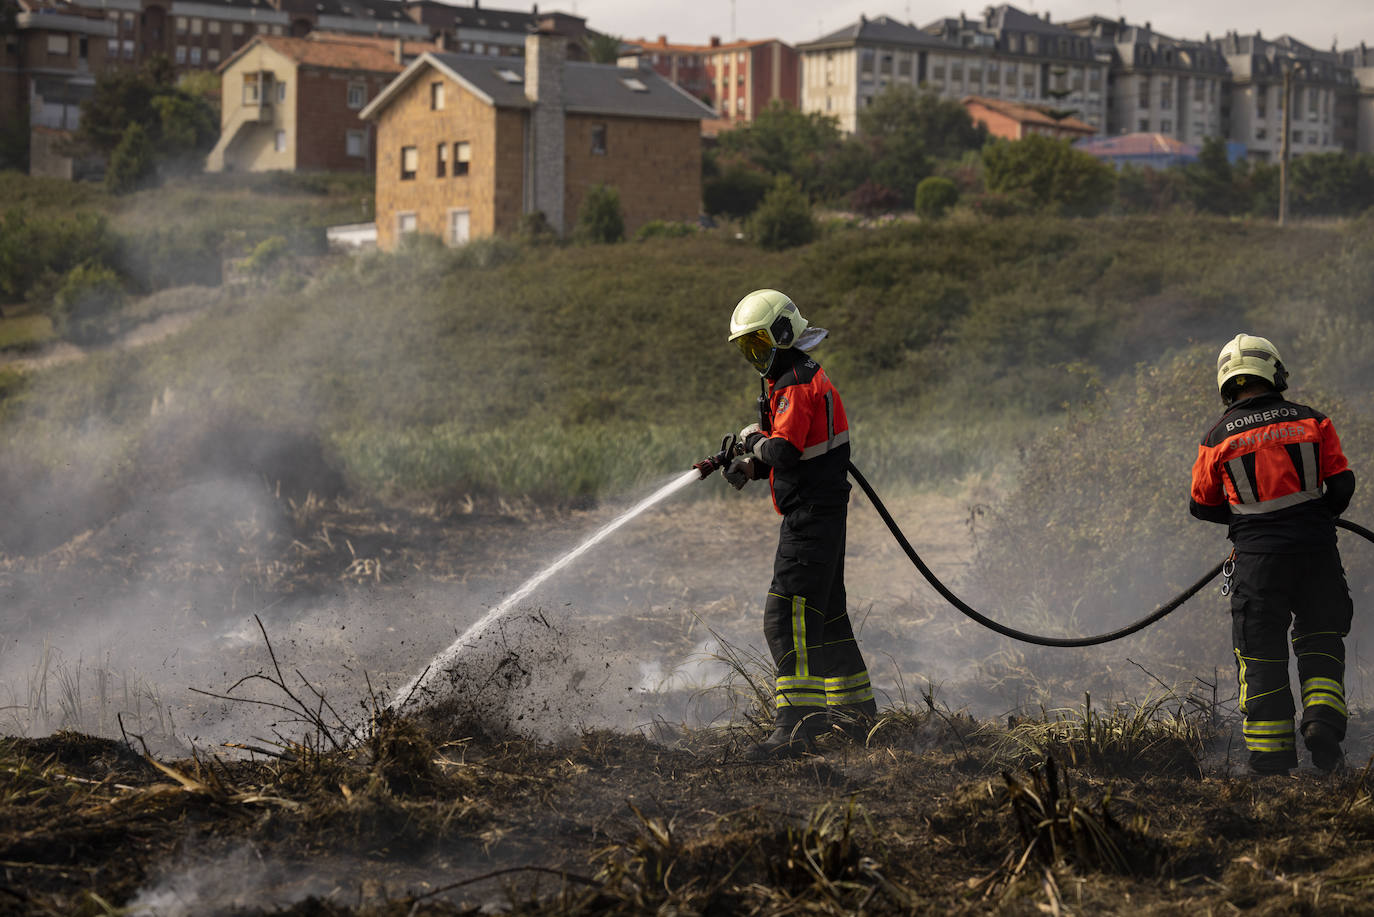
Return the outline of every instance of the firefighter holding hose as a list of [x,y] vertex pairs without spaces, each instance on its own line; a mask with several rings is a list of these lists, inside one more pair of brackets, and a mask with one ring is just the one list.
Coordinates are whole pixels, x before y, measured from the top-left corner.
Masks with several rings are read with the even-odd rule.
[[1352,622],[1352,604],[1336,540],[1335,520],[1346,510],[1356,485],[1332,422],[1318,410],[1284,399],[1288,374],[1275,346],[1265,338],[1240,333],[1220,351],[1216,383],[1227,410],[1202,439],[1192,473],[1190,513],[1201,520],[1227,524],[1235,551],[1224,570],[1229,588],[1244,737],[1253,774],[1286,774],[1298,764],[1287,645],[1289,625],[1302,696],[1301,734],[1315,766],[1328,773],[1342,764],[1347,715],[1344,688],[1344,641]]
[[877,711],[867,669],[847,613],[843,570],[848,496],[849,428],[844,406],[824,370],[808,352],[827,332],[810,326],[787,295],[767,288],[748,293],[737,305],[731,318],[730,337],[761,376],[758,421],[739,433],[740,453],[721,469],[725,479],[738,490],[751,480],[769,479],[775,509],[783,515],[772,580],[764,606],[764,630],[776,672],[774,732],[747,754],[754,762],[794,757],[810,749],[815,738],[833,728],[862,742]]

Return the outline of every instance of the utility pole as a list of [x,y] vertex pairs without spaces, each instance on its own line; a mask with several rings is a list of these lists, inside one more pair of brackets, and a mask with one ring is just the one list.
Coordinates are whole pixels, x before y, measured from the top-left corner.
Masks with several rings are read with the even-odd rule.
[[1280,172],[1278,226],[1285,226],[1288,208],[1291,132],[1291,116],[1293,97],[1293,82],[1296,71],[1302,66],[1301,62],[1291,61],[1283,69],[1283,105]]

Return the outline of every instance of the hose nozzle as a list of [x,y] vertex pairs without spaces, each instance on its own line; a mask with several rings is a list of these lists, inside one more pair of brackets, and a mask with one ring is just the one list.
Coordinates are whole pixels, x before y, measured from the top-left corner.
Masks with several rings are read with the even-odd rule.
[[734,434],[727,434],[722,440],[720,452],[706,457],[692,466],[699,474],[701,479],[707,478],[715,471],[725,466],[738,451],[737,438]]

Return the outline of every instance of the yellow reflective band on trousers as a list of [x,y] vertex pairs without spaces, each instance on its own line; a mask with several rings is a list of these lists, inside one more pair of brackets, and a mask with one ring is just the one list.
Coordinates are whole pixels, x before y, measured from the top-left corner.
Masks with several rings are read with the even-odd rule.
[[1242,655],[1239,649],[1234,650],[1238,664],[1238,678],[1240,694],[1239,699],[1239,708],[1242,713],[1247,713],[1250,709],[1251,702],[1270,695],[1289,691],[1289,686],[1286,680],[1282,686],[1273,690],[1256,694],[1250,692],[1247,676],[1247,662],[1278,664],[1287,665],[1287,659],[1264,659],[1256,657],[1247,657]]
[[798,706],[825,706],[827,702],[827,690],[826,679],[811,676],[809,670],[809,656],[807,647],[806,600],[802,595],[791,596],[792,650],[796,658],[795,675],[778,675],[775,702],[777,707]]
[[1252,720],[1246,718],[1243,723],[1243,731],[1246,747],[1249,751],[1268,752],[1292,751],[1295,747],[1294,727],[1292,719],[1268,721]]
[[849,705],[863,703],[874,698],[869,676],[866,670],[852,675],[826,678],[824,682],[827,706]]
[[1328,705],[1344,716],[1348,716],[1342,683],[1334,679],[1322,677],[1313,677],[1303,681],[1301,686],[1303,707],[1308,708],[1317,705]]

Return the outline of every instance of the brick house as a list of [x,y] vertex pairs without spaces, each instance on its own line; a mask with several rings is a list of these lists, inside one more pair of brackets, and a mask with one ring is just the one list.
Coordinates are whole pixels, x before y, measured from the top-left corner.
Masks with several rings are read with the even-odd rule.
[[588,190],[599,183],[616,187],[628,232],[652,220],[693,220],[699,215],[701,194],[701,121],[715,115],[710,108],[650,71],[566,60],[566,38],[541,32],[528,36],[524,60],[429,52],[414,62],[360,113],[377,126],[376,193],[377,242],[382,250],[394,249],[401,233],[422,232],[441,236],[449,244],[461,244],[472,238],[515,232],[523,214],[539,211],[558,235],[568,232]]
[[220,68],[222,83],[221,137],[207,158],[206,171],[326,170],[331,171],[370,171],[374,165],[374,144],[369,124],[358,119],[358,112],[387,86],[412,58],[436,46],[429,44],[315,33],[306,38],[259,35],[232,55]]
[[983,123],[991,136],[1013,140],[1019,140],[1031,134],[1038,134],[1071,141],[1095,135],[1098,131],[1093,126],[1072,117],[1056,119],[1047,114],[1043,107],[1025,105],[1004,100],[973,96],[962,98],[962,103],[975,124]]

